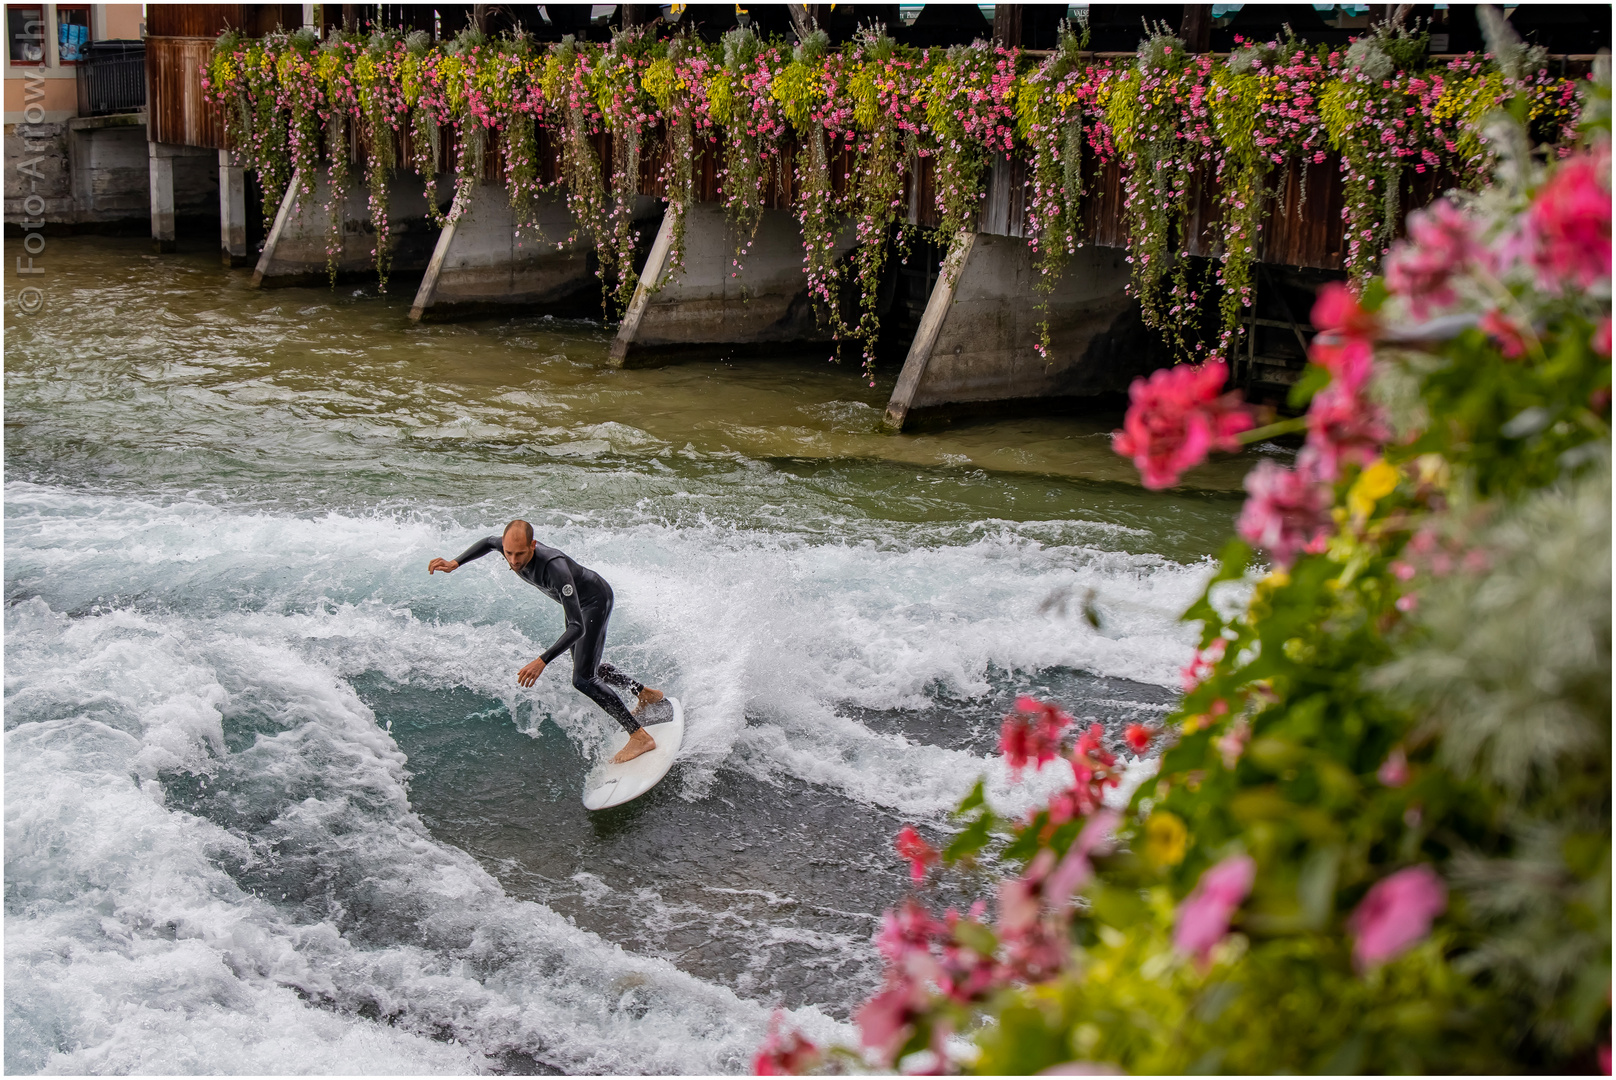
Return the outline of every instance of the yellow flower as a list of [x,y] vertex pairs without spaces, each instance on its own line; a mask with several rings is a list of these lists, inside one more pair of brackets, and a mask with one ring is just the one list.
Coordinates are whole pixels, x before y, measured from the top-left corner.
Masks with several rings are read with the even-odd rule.
[[1146,821],[1144,853],[1148,861],[1158,866],[1174,866],[1182,862],[1187,850],[1188,831],[1182,820],[1176,815],[1167,811],[1157,811]]
[[1361,521],[1367,518],[1372,512],[1377,501],[1395,491],[1399,478],[1398,470],[1378,457],[1374,462],[1364,468],[1350,489],[1347,497],[1348,507],[1353,517]]

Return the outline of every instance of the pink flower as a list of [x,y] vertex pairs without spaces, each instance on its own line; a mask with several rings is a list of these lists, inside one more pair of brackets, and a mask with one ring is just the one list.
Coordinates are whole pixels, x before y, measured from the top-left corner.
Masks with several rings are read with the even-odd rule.
[[1377,778],[1382,785],[1392,788],[1400,788],[1408,782],[1409,772],[1406,756],[1401,746],[1393,749],[1377,771]]
[[1089,855],[1108,851],[1112,842],[1112,833],[1121,818],[1115,810],[1103,809],[1093,815],[1087,822],[1045,884],[1045,901],[1054,910],[1064,909],[1073,893],[1084,886],[1093,875]]
[[1212,948],[1227,935],[1231,916],[1249,893],[1255,877],[1256,863],[1249,855],[1240,854],[1226,858],[1203,873],[1195,888],[1179,907],[1174,933],[1174,947],[1205,962]]
[[1518,327],[1510,320],[1496,309],[1491,309],[1479,321],[1480,329],[1494,339],[1506,359],[1518,359],[1526,353],[1526,344]]
[[1310,359],[1330,373],[1333,385],[1354,395],[1367,380],[1372,367],[1374,334],[1378,331],[1378,324],[1372,315],[1361,308],[1355,295],[1341,282],[1328,283],[1320,289],[1311,316],[1314,325],[1320,332],[1309,346]]
[[1074,786],[1070,794],[1074,800],[1076,814],[1089,814],[1100,808],[1106,788],[1117,786],[1119,779],[1114,769],[1116,757],[1104,749],[1102,744],[1103,728],[1097,722],[1079,737],[1069,758],[1074,774]]
[[860,1007],[854,1015],[854,1022],[859,1026],[862,1045],[878,1050],[885,1060],[890,1061],[905,1041],[914,1020],[920,1016],[927,1002],[927,995],[923,986],[908,979],[889,977],[886,987]]
[[1599,355],[1611,356],[1612,334],[1612,318],[1608,315],[1599,323],[1590,339],[1590,346]]
[[1030,697],[1023,696],[1017,700],[1015,710],[1005,717],[1001,729],[1000,750],[1006,757],[1013,776],[1019,777],[1020,771],[1032,760],[1036,771],[1058,755],[1060,733],[1072,719],[1055,705],[1042,703]]
[[1471,220],[1450,201],[1440,200],[1424,211],[1413,212],[1408,219],[1409,240],[1394,247],[1386,262],[1385,281],[1390,290],[1407,298],[1415,318],[1424,318],[1430,306],[1447,306],[1457,299],[1450,282],[1476,258],[1480,250],[1475,238]]
[[1016,976],[1029,981],[1039,981],[1056,975],[1067,962],[1067,945],[1063,927],[1043,917],[1046,881],[1055,863],[1055,853],[1046,847],[1040,851],[1022,875],[1006,879],[1000,884],[998,930],[1004,946],[1007,965]]
[[1124,733],[1124,739],[1135,754],[1142,754],[1148,749],[1153,736],[1152,730],[1141,724],[1135,723],[1127,726]]
[[1228,374],[1225,362],[1218,359],[1196,367],[1180,366],[1158,370],[1147,379],[1135,379],[1129,390],[1131,402],[1122,429],[1114,434],[1113,447],[1118,453],[1132,458],[1147,487],[1157,489],[1174,486],[1182,472],[1201,462],[1212,450],[1233,451],[1239,448],[1238,435],[1254,426],[1251,416],[1242,406],[1238,392],[1222,393]]
[[1390,435],[1379,409],[1346,383],[1331,383],[1314,396],[1307,415],[1308,434],[1307,445],[1299,459],[1299,468],[1314,472],[1322,481],[1333,481],[1338,477],[1343,464],[1367,465],[1375,459]]
[[1398,871],[1374,885],[1348,920],[1347,929],[1355,937],[1354,958],[1360,969],[1394,958],[1428,934],[1432,920],[1446,908],[1447,892],[1445,884],[1428,865],[1422,864]]
[[1374,316],[1362,308],[1356,296],[1348,286],[1340,282],[1330,282],[1319,288],[1311,315],[1313,326],[1323,332],[1332,332],[1345,337],[1373,338],[1378,329],[1378,323]]
[[1212,674],[1216,664],[1223,657],[1227,644],[1227,639],[1219,637],[1203,650],[1198,648],[1192,661],[1181,670],[1182,688],[1187,693],[1194,690],[1198,685]]
[[1280,567],[1288,567],[1300,553],[1321,551],[1334,526],[1328,513],[1332,495],[1327,486],[1319,482],[1304,468],[1288,470],[1271,461],[1263,461],[1246,477],[1245,486],[1249,495],[1237,523],[1237,530],[1242,537],[1267,552]]
[[820,1050],[794,1028],[782,1032],[783,1011],[777,1009],[771,1017],[767,1037],[754,1058],[753,1075],[802,1075],[819,1063]]
[[1534,256],[1541,282],[1550,288],[1569,283],[1584,290],[1601,279],[1611,277],[1611,196],[1608,179],[1609,163],[1608,150],[1598,157],[1586,154],[1566,159],[1537,195],[1528,214],[1537,241]]
[[911,872],[913,881],[918,884],[924,881],[928,866],[939,861],[940,857],[937,851],[919,835],[913,826],[905,825],[897,834],[894,846],[899,856],[911,863]]

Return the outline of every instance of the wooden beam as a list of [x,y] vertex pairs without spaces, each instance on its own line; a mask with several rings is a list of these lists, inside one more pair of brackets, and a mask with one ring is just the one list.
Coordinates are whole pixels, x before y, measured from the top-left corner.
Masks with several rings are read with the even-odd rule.
[[1018,48],[1022,43],[1022,4],[999,4],[994,6],[993,37],[996,45],[1006,48]]
[[1203,53],[1210,50],[1210,31],[1212,27],[1212,4],[1184,4],[1184,11],[1178,35],[1185,41],[1188,51],[1192,53]]

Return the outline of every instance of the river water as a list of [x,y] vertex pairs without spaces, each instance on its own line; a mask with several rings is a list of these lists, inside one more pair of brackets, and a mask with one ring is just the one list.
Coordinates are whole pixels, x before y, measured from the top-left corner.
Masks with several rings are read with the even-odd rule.
[[[850,368],[809,360],[709,360],[629,373],[605,365],[610,330],[595,323],[519,318],[419,328],[406,320],[409,297],[365,289],[256,291],[206,249],[155,257],[144,240],[53,239],[43,312],[8,318],[5,357],[5,1061],[7,1072],[743,1072],[776,1006],[815,1039],[853,1041],[850,1013],[878,984],[877,917],[909,887],[889,841],[906,821],[942,838],[949,809],[980,775],[1001,808],[1028,807],[1053,778],[1010,784],[994,753],[998,720],[1019,692],[1047,695],[1110,731],[1168,708],[1192,640],[1176,617],[1198,592],[1236,511],[1240,458],[1204,468],[1176,493],[1146,493],[1107,442],[1117,417],[1012,418],[893,438],[875,430],[897,365],[872,389]],[[625,808],[589,815],[578,798],[612,723],[571,687],[568,659],[524,691],[514,673],[560,633],[560,610],[490,557],[445,577],[424,569],[516,516],[613,583],[617,600],[606,657],[685,702],[688,730],[682,758],[659,788]],[[968,900],[969,881],[939,899]]]

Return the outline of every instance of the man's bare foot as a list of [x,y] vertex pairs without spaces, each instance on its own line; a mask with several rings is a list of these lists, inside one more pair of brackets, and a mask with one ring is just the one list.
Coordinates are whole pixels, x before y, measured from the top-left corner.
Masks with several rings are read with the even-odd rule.
[[611,764],[619,764],[628,762],[656,748],[656,744],[654,740],[642,727],[631,735],[626,746],[613,757]]
[[661,691],[647,687],[641,690],[638,695],[638,703],[633,712],[637,715],[640,711],[648,706],[663,701],[665,696]]

